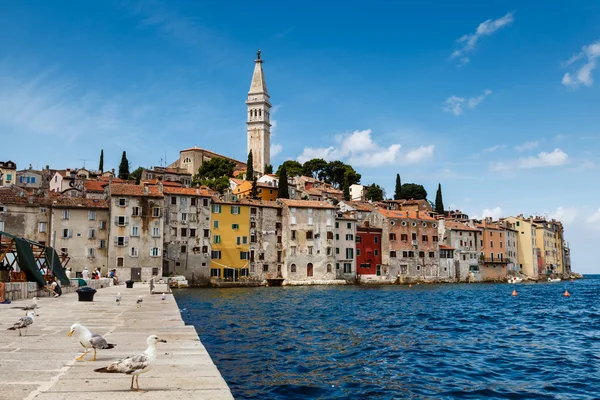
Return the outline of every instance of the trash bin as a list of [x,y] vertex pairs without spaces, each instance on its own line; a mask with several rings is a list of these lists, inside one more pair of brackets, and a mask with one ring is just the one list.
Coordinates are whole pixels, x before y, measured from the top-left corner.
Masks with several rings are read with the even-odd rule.
[[133,288],[134,281],[132,280],[127,280],[126,283],[126,287],[129,288]]
[[76,292],[78,293],[79,301],[85,301],[92,302],[93,300],[94,295],[96,292],[96,290],[88,286],[77,289]]

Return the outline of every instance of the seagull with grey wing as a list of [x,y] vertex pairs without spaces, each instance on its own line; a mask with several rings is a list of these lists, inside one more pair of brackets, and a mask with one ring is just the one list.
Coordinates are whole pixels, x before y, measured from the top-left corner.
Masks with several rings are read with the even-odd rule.
[[115,301],[117,305],[120,305],[121,303],[121,296],[120,291],[115,298]]
[[139,296],[136,302],[137,304],[138,309],[140,307],[141,307],[143,300],[142,296]]
[[12,308],[19,309],[26,311],[26,313],[27,315],[29,311],[35,311],[38,307],[38,299],[37,297],[33,297],[33,303],[31,303],[23,307],[14,307]]
[[134,391],[134,378],[136,381],[137,391],[141,391],[139,387],[139,375],[147,372],[151,370],[155,363],[157,354],[157,343],[161,342],[166,343],[166,340],[161,339],[155,335],[150,335],[147,340],[147,349],[141,354],[125,358],[112,363],[106,367],[93,370],[96,372],[105,373],[121,373],[132,376],[130,389]]
[[35,312],[33,311],[29,311],[27,315],[28,316],[22,317],[11,327],[6,330],[18,330],[19,332],[19,336],[21,336],[21,330],[25,328],[25,333],[26,335],[28,326],[32,325],[34,321],[35,317]]
[[94,349],[94,355],[92,361],[96,361],[96,357],[97,349],[110,349],[114,348],[117,344],[112,344],[107,342],[101,335],[97,334],[93,334],[89,329],[84,326],[80,324],[73,324],[68,334],[70,338],[76,331],[79,335],[79,341],[81,345],[85,348],[85,352],[80,356],[75,359],[78,360],[82,360],[84,356],[88,353],[90,349]]

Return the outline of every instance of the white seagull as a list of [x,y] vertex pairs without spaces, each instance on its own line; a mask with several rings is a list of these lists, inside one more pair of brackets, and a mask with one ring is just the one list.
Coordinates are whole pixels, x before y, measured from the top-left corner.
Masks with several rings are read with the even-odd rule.
[[92,347],[94,351],[94,356],[92,361],[96,361],[96,353],[97,349],[110,349],[114,348],[117,344],[112,344],[107,342],[101,335],[97,334],[93,334],[89,329],[82,325],[77,323],[72,325],[68,335],[70,338],[76,331],[79,335],[79,341],[81,345],[85,348],[85,352],[80,356],[75,359],[78,360],[82,360],[84,356],[88,353]]
[[30,311],[35,311],[38,307],[38,298],[36,297],[32,298],[33,302],[23,307],[14,307],[12,308],[19,309],[26,311],[26,312],[26,316],[28,314],[27,312]]
[[142,296],[139,296],[136,302],[137,303],[137,307],[141,307],[141,305],[143,301],[143,300]]
[[116,304],[119,305],[120,305],[121,301],[121,297],[120,292],[116,295],[115,300]]
[[164,292],[161,297],[161,300],[165,301],[164,300],[166,299],[166,295]]
[[7,329],[8,330],[18,330],[19,332],[19,336],[21,336],[21,329],[25,329],[25,333],[27,333],[27,327],[32,324],[33,324],[34,320],[35,312],[33,311],[29,311],[25,317],[21,317],[13,326]]
[[137,391],[140,391],[139,384],[139,375],[147,372],[151,370],[156,360],[157,351],[156,344],[160,342],[166,343],[166,340],[161,339],[155,335],[150,335],[147,340],[148,348],[142,353],[138,355],[125,358],[112,363],[106,367],[93,370],[96,372],[107,373],[122,373],[133,376],[132,377],[130,389],[134,390],[133,384],[135,377],[137,389]]

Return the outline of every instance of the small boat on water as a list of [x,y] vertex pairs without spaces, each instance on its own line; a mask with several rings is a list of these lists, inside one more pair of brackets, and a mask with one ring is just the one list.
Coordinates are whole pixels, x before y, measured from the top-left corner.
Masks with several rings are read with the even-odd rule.
[[561,279],[559,278],[548,278],[547,281],[550,282],[561,282]]
[[508,283],[518,283],[522,282],[523,279],[520,277],[509,277],[508,279]]

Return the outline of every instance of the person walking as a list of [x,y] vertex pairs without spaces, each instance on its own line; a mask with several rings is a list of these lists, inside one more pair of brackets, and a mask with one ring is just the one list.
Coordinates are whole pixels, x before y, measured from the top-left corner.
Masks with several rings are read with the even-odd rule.
[[87,268],[86,266],[82,272],[82,278],[86,280],[88,280],[90,278],[90,274],[88,269]]

